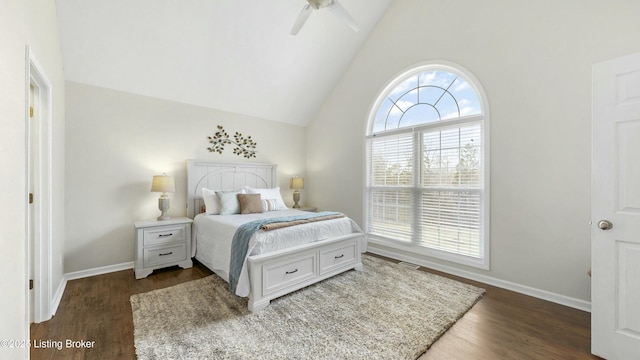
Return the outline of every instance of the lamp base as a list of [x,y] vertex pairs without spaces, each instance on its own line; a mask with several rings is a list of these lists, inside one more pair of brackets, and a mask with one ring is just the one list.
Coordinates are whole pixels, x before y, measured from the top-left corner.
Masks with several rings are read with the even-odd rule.
[[170,217],[167,212],[170,206],[170,201],[168,197],[164,194],[158,200],[158,205],[160,212],[161,210],[161,215],[156,219],[159,221],[165,221],[170,219]]
[[163,221],[170,220],[170,216],[169,216],[165,214],[162,215],[157,218],[158,221]]
[[293,193],[293,197],[294,203],[293,208],[300,208],[300,205],[298,203],[300,199],[300,192],[297,190],[296,189]]

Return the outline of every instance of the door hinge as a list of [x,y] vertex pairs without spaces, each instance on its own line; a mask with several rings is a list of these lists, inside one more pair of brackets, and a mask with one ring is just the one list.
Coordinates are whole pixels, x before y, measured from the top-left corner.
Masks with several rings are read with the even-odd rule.
[[34,109],[33,107],[29,107],[29,117],[32,118],[33,118],[34,113]]
[[29,282],[29,290],[32,290],[34,287],[34,283],[33,279],[30,279]]
[[29,197],[28,198],[29,204],[32,204],[34,201],[34,197],[33,193],[29,193]]

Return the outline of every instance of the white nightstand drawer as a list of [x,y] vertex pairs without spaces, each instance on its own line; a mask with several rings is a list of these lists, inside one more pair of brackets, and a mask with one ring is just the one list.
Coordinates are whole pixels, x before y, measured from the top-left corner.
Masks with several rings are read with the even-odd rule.
[[172,242],[183,242],[185,239],[185,225],[167,225],[165,226],[161,226],[150,228],[144,229],[143,234],[143,242],[145,246],[149,246],[165,244]]
[[148,249],[146,247],[144,250],[144,267],[159,265],[167,263],[171,263],[180,261],[186,259],[186,247],[184,243],[169,247]]
[[326,250],[320,251],[320,275],[328,272],[347,264],[355,261],[357,249],[355,240],[351,240],[347,242],[342,242]]
[[314,252],[301,255],[301,256],[270,264],[265,266],[263,271],[264,283],[263,294],[268,294],[289,286],[293,284],[301,282],[316,276],[316,253]]

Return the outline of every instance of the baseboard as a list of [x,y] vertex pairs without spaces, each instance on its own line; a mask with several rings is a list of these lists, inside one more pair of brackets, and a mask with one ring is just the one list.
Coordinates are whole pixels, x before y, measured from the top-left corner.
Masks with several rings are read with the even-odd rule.
[[531,296],[587,312],[591,312],[591,303],[586,301],[523,285],[484,275],[479,274],[449,266],[419,258],[401,254],[390,251],[377,248],[370,243],[368,247],[367,251],[375,254],[415,264],[439,271],[501,288]]
[[55,316],[65,290],[67,282],[66,275],[63,275],[63,276],[55,293],[52,300],[51,307],[51,316]]
[[54,316],[61,301],[61,300],[68,281],[115,272],[134,268],[134,262],[123,263],[95,268],[73,272],[64,274],[52,301],[52,314]]
[[129,262],[125,263],[111,265],[95,268],[73,272],[64,274],[67,281],[83,278],[99,275],[130,269],[134,269],[134,262]]

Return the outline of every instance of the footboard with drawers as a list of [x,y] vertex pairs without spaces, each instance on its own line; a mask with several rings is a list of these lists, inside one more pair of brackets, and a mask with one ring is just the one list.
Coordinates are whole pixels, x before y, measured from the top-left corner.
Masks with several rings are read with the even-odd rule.
[[359,236],[344,236],[262,255],[250,256],[248,260],[249,264],[249,274],[251,285],[248,307],[250,311],[258,311],[268,306],[271,300],[325,279],[351,269],[362,269],[361,255],[358,245]]

